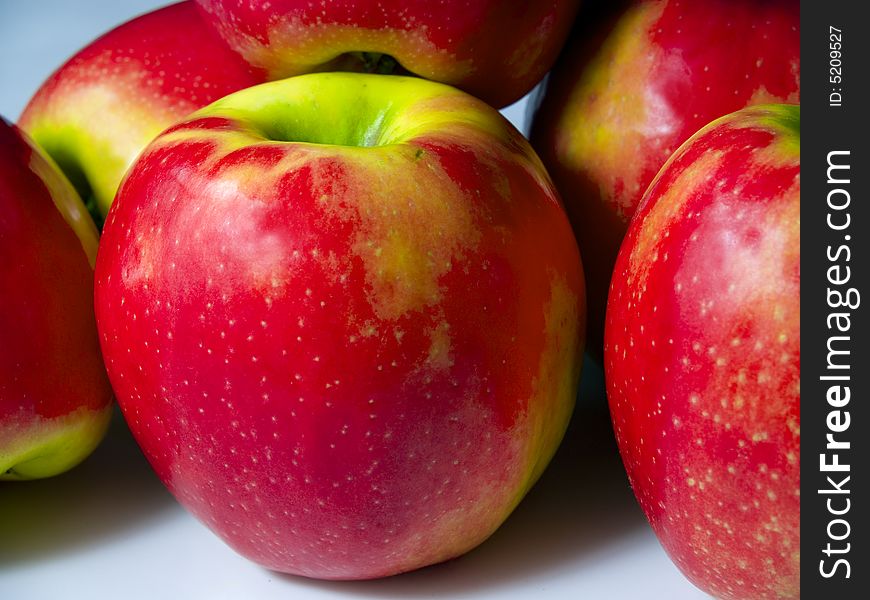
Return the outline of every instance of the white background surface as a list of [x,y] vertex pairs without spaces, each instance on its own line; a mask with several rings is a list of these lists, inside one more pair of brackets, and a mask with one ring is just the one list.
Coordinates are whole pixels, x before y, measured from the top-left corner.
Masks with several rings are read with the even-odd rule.
[[[408,574],[371,582],[320,582],[268,572],[238,556],[176,503],[150,470],[118,414],[104,444],[83,465],[60,477],[36,482],[0,482],[0,600],[88,599],[272,599],[443,598],[630,599],[663,598],[670,600],[707,598],[679,574],[658,544],[631,493],[613,440],[604,400],[602,375],[595,365],[586,365],[578,408],[565,442],[547,472],[507,522],[483,546],[456,560]],[[0,0],[0,115],[14,121],[40,83],[69,56],[99,34],[133,16],[163,3],[150,0]],[[525,132],[524,100],[505,111],[508,117]]]

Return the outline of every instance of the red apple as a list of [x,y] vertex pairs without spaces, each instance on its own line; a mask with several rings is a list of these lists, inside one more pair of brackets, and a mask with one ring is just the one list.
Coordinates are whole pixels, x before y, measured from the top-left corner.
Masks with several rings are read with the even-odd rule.
[[388,55],[413,74],[460,87],[498,107],[512,103],[531,90],[552,66],[572,24],[580,0],[442,0],[438,3],[425,0],[338,0],[316,3],[300,0],[196,0],[225,40],[255,66],[268,71],[271,80],[308,72],[349,68],[354,58],[376,60],[379,55]]
[[418,78],[324,72],[253,87],[224,98],[159,136],[133,166],[108,216],[97,262],[96,291],[97,320],[110,377],[127,421],[156,472],[183,505],[243,555],[271,569],[319,578],[350,579],[384,576],[449,559],[481,543],[503,521],[542,472],[563,435],[575,398],[584,325],[584,294],[578,250],[556,192],[529,144],[493,108],[458,90]]
[[589,306],[589,349],[596,355],[601,349],[607,292],[619,244],[646,188],[670,154],[695,132],[714,119],[749,105],[767,102],[799,102],[800,72],[799,2],[795,0],[709,0],[633,1],[594,17],[580,18],[580,27],[548,80],[548,86],[533,121],[531,140],[562,194],[585,261]]
[[192,1],[173,5],[139,17],[107,33],[76,54],[43,84],[21,115],[20,125],[59,165],[88,202],[95,203],[100,215],[106,214],[123,175],[141,150],[161,131],[195,110],[229,93],[264,81],[263,75],[254,70],[222,42],[203,21]]
[[90,454],[105,434],[111,412],[112,394],[100,354],[93,308],[93,262],[97,249],[97,231],[77,194],[59,171],[15,128],[0,118],[0,257],[0,369],[0,480],[31,479],[54,475],[70,469]]
[[800,485],[800,107],[770,105],[747,108],[712,123],[686,142],[664,166],[645,195],[619,253],[608,303],[605,339],[605,369],[609,401],[617,440],[635,494],[666,551],[691,581],[716,597],[752,600],[799,597]]

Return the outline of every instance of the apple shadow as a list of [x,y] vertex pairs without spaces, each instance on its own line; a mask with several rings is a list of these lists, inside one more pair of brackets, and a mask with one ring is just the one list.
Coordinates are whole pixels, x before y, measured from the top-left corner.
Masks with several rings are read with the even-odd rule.
[[47,559],[58,554],[74,552],[118,537],[130,535],[178,505],[153,472],[130,433],[116,405],[108,435],[93,454],[81,464],[62,475],[41,480],[0,482],[0,573],[23,563]]
[[503,525],[482,545],[463,556],[441,564],[380,580],[343,582],[316,580],[277,574],[277,578],[290,584],[308,586],[330,592],[359,596],[408,598],[419,597],[459,597],[498,587],[509,587],[516,582],[581,567],[584,561],[593,562],[616,549],[629,538],[644,534],[648,524],[631,491],[612,432],[601,369],[587,357],[577,407],[562,445],[542,477]]

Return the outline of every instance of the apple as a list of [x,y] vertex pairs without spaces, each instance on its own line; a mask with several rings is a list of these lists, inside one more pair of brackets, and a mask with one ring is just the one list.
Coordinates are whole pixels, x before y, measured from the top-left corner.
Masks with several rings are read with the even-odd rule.
[[193,2],[187,1],[154,11],[124,24],[104,35],[73,56],[42,85],[23,112],[19,124],[59,165],[90,205],[91,213],[98,217],[105,215],[123,176],[140,151],[161,131],[192,112],[231,92],[264,81],[264,76],[251,67],[221,41],[204,22]]
[[633,1],[581,17],[570,43],[549,78],[545,93],[529,106],[536,108],[530,138],[561,192],[585,261],[589,310],[589,350],[600,358],[607,292],[620,242],[646,188],[672,152],[695,132],[714,119],[744,107],[765,102],[799,103],[800,71],[799,2],[795,0],[709,0]]
[[0,480],[20,480],[47,477],[64,472],[84,460],[100,442],[107,428],[112,407],[112,394],[100,353],[93,306],[93,264],[97,250],[97,231],[75,191],[52,162],[40,153],[16,128],[0,118],[0,257],[0,364]]
[[491,106],[454,88],[414,77],[320,72],[253,87],[223,98],[160,135],[135,162],[108,216],[96,264],[96,318],[111,380],[129,427],[160,478],[185,507],[241,554],[271,569],[318,578],[356,579],[386,576],[456,557],[482,542],[500,525],[543,471],[562,437],[574,404],[582,353],[585,312],[582,267],[570,226],[552,183],[525,139]]
[[746,108],[709,124],[678,149],[656,177],[643,198],[618,255],[607,311],[604,354],[608,396],[616,437],[634,492],[665,550],[692,583],[718,598],[748,599],[799,598],[800,480],[800,107],[791,105],[769,105]]
[[300,0],[197,0],[207,17],[224,39],[253,65],[266,71],[274,79],[314,71],[374,68],[382,72],[398,66],[419,76],[457,86],[487,101],[496,107],[503,107],[521,98],[540,81],[552,65],[567,36],[580,0],[442,0],[438,3],[418,0],[336,0],[316,3]]

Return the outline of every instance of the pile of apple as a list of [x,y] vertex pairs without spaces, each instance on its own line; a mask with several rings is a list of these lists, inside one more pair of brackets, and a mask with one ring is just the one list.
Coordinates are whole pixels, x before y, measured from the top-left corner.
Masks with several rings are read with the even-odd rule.
[[[723,599],[799,597],[799,42],[797,1],[637,1],[579,7],[574,0],[377,1],[188,0],[140,17],[104,35],[70,59],[39,88],[16,126],[0,123],[0,479],[32,479],[61,473],[84,459],[104,436],[114,397],[154,471],[183,505],[241,554],[271,569],[318,578],[353,579],[392,575],[459,556],[492,535],[538,478],[560,444],[573,409],[585,342],[587,285],[591,353],[604,363],[615,433],[634,492],[666,550],[694,584]],[[497,111],[530,91],[554,67],[536,102],[530,145]]]

